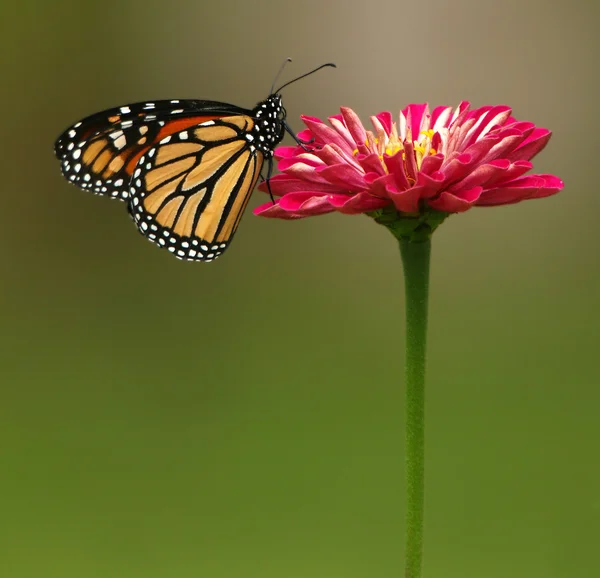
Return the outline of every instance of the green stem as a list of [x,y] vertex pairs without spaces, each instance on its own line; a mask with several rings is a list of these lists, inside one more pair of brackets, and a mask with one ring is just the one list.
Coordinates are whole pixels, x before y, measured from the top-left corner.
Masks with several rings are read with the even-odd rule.
[[406,555],[405,578],[422,578],[424,503],[424,420],[426,340],[428,303],[429,267],[431,243],[429,238],[420,242],[411,242],[405,238],[399,240],[404,272],[406,304],[406,359],[405,363],[406,399],[406,472],[407,494],[406,529]]

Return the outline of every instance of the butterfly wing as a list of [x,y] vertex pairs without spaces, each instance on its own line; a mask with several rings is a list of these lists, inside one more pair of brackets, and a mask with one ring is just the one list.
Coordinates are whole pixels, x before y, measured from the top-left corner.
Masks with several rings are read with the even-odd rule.
[[63,174],[70,182],[83,189],[95,193],[125,200],[129,198],[129,184],[132,173],[139,159],[152,145],[170,135],[186,128],[224,115],[247,114],[246,110],[229,104],[202,100],[164,100],[152,102],[142,102],[106,110],[88,117],[64,131],[55,144],[55,154],[60,161]]
[[260,174],[264,158],[263,153],[254,146],[251,133],[255,121],[246,113],[207,120],[164,137],[140,157],[131,179],[129,209],[140,232],[160,247],[166,248],[178,258],[196,261],[211,261],[220,255],[229,245]]

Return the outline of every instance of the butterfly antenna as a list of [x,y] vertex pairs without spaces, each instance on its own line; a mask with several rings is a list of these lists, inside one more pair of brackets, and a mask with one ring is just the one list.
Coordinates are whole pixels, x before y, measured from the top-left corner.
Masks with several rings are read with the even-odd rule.
[[274,87],[276,83],[283,71],[285,67],[288,62],[292,62],[292,59],[288,57],[283,62],[280,67],[278,72],[275,77],[271,87],[270,94],[274,94]]
[[318,71],[323,68],[327,67],[331,67],[336,68],[336,65],[333,63],[326,63],[300,76],[289,81],[284,84],[278,89],[274,93],[271,90],[271,94],[276,94],[280,92],[284,88],[295,82],[312,74]]

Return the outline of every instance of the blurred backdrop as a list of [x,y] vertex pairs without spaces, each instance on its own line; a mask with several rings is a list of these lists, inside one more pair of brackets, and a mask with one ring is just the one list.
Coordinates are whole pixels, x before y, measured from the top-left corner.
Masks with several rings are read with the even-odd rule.
[[250,213],[266,196],[257,191],[231,249],[212,265],[179,262],[138,235],[121,204],[84,193],[64,182],[52,151],[55,136],[79,118],[111,106],[162,98],[208,98],[250,107],[265,96],[284,56],[295,59],[285,72],[288,79],[328,60],[339,65],[285,89],[285,103],[293,128],[302,129],[299,114],[327,117],[346,104],[363,116],[404,107],[408,102],[510,104],[516,117],[554,130],[554,138],[536,161],[536,172],[553,172],[565,180],[565,192],[549,199],[494,209],[476,209],[448,220],[434,235],[427,403],[426,577],[561,578],[595,575],[600,534],[598,385],[600,204],[595,159],[598,136],[598,3],[561,0],[432,1],[178,1],[30,2],[2,5],[2,105],[0,247],[2,274],[0,353],[0,576],[8,578],[355,578],[403,575],[403,300],[400,261],[393,237],[366,218],[334,215],[294,222],[262,220]]

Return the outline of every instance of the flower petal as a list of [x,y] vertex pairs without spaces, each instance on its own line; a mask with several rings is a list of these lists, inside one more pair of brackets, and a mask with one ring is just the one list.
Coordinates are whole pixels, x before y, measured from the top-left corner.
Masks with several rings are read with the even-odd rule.
[[363,190],[366,186],[364,174],[358,171],[353,167],[347,164],[339,163],[338,164],[327,166],[319,170],[318,174],[329,182],[349,191],[352,190]]
[[340,109],[344,122],[354,141],[358,147],[366,142],[366,132],[359,118],[353,110],[347,107],[341,107]]
[[451,213],[456,213],[463,212],[471,208],[481,195],[483,190],[482,187],[475,187],[472,189],[461,191],[460,196],[455,195],[445,191],[438,198],[428,200],[428,205],[435,210]]
[[543,174],[537,175],[528,175],[514,180],[499,187],[485,191],[476,204],[480,206],[490,206],[516,203],[531,198],[540,198],[553,195],[559,192],[564,186],[563,181],[553,175]]

